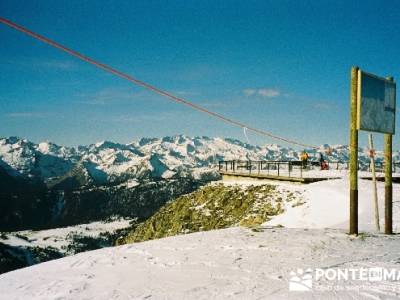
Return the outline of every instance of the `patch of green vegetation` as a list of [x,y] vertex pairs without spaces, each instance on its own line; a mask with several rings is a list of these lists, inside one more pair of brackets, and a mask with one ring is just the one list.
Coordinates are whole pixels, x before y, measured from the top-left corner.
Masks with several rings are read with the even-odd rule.
[[93,236],[84,234],[80,234],[75,231],[68,234],[67,238],[70,242],[67,246],[63,246],[61,248],[69,254],[76,254],[82,252],[94,250],[115,245],[118,238],[122,236],[126,236],[130,232],[136,228],[137,224],[137,220],[132,220],[129,227],[120,229],[110,232],[102,232],[97,235]]
[[239,225],[251,228],[257,228],[257,226],[269,220],[271,216],[281,214],[284,210],[286,198],[293,200],[297,197],[287,191],[278,190],[276,186],[270,184],[243,187],[238,185],[227,186],[222,184],[215,184],[206,186],[190,194],[182,196],[166,204],[155,214],[144,222],[140,224],[126,236],[117,240],[117,244],[123,244],[143,241],[181,234],[225,228]]
[[301,199],[297,199],[292,205],[293,208],[299,206],[304,205],[302,204],[306,204],[304,203],[306,202]]
[[92,236],[82,235],[75,233],[71,233],[66,237],[72,241],[66,246],[62,248],[67,251],[66,252],[71,254],[75,254],[86,251],[95,250],[101,248],[106,247],[111,245],[107,237],[101,236]]
[[367,237],[371,236],[364,232],[361,233],[359,233],[358,238],[360,241],[365,241]]
[[47,247],[43,248],[39,247],[12,246],[0,243],[0,274],[14,270],[34,264],[51,260],[63,257],[63,255],[56,249],[52,247]]
[[47,261],[63,257],[63,256],[56,248],[49,246],[43,248],[41,247],[35,246],[37,247],[33,247],[29,248],[34,258],[35,263],[38,263]]
[[262,228],[258,227],[255,227],[251,228],[251,231],[254,232],[263,232],[264,230]]
[[19,233],[16,233],[15,236],[19,238],[29,242],[29,238]]
[[24,255],[22,250],[18,250],[17,254],[13,253],[13,247],[0,243],[0,274],[7,272],[27,266]]

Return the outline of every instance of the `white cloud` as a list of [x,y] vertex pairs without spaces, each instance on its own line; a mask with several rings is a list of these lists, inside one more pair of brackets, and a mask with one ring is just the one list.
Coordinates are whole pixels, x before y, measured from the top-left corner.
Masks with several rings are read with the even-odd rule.
[[56,70],[69,71],[78,69],[78,64],[73,60],[65,60],[43,59],[33,59],[25,57],[20,57],[17,59],[11,59],[1,60],[0,63],[2,65],[11,65],[26,68],[42,69],[49,70]]
[[40,67],[57,69],[66,70],[73,70],[77,68],[77,66],[74,62],[70,61],[63,61],[50,60],[46,61],[39,61],[33,64],[34,66],[39,68]]
[[311,105],[314,109],[321,110],[331,110],[336,108],[336,105],[327,101],[318,101],[311,104]]
[[201,102],[200,104],[205,107],[212,108],[219,108],[232,107],[233,105],[232,103],[228,103],[220,101],[207,101],[205,102]]
[[258,96],[266,98],[273,98],[278,96],[281,95],[280,91],[276,89],[270,88],[262,88],[258,89],[248,88],[242,91],[245,96],[249,97],[254,96]]
[[42,118],[47,116],[49,114],[38,112],[15,112],[14,113],[10,113],[4,114],[8,117],[15,118]]
[[176,94],[180,96],[195,96],[200,94],[198,92],[188,91],[184,91],[180,90],[182,91],[175,91],[175,95]]
[[256,94],[257,92],[257,90],[255,89],[246,89],[242,91],[244,92],[243,93],[247,96],[250,97],[248,96],[252,96]]
[[156,112],[152,114],[147,114],[133,115],[135,116],[129,115],[122,115],[110,118],[109,121],[117,123],[138,123],[143,124],[143,122],[161,122],[170,121],[178,118],[181,117],[181,114],[176,112],[160,112],[156,113]]
[[78,102],[86,104],[97,105],[102,105],[113,104],[119,101],[131,101],[144,94],[140,92],[136,92],[131,88],[104,88],[94,92],[84,93],[80,93],[75,96],[80,98],[84,98],[84,100]]
[[265,89],[260,89],[258,90],[258,94],[263,97],[266,97],[271,98],[279,96],[280,94],[279,90],[273,89],[269,89],[263,88]]

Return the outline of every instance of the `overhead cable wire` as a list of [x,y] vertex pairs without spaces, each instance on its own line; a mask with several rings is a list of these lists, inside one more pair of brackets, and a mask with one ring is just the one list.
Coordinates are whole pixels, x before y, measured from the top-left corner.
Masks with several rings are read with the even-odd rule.
[[246,127],[243,127],[243,132],[248,144],[250,144],[250,141],[247,135],[247,131],[246,133],[247,129]]
[[296,141],[291,139],[276,135],[264,130],[249,126],[239,121],[226,117],[225,116],[207,109],[182,98],[165,91],[145,82],[135,78],[112,67],[103,63],[97,61],[72,49],[66,47],[50,39],[36,33],[24,27],[2,17],[0,17],[0,22],[14,29],[30,36],[34,38],[71,55],[79,59],[124,79],[160,95],[178,103],[182,104],[201,112],[205,113],[226,123],[242,128],[246,128],[246,130],[251,131],[261,136],[268,137],[273,139],[282,141],[289,144],[307,148],[317,149],[317,147],[301,142]]

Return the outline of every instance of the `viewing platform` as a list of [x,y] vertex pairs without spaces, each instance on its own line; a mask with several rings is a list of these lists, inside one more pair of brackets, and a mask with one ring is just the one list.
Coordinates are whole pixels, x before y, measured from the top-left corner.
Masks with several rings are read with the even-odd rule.
[[[254,161],[232,160],[230,161],[220,161],[218,166],[219,168],[219,173],[222,175],[223,179],[242,178],[248,178],[274,180],[304,183],[310,183],[325,180],[342,178],[335,172],[333,173],[325,170],[320,171],[320,162],[310,161],[306,164],[300,161]],[[333,167],[335,171],[343,167],[338,163],[331,163],[329,167]]]
[[[306,165],[299,161],[259,161],[231,160],[229,161],[220,161],[218,166],[219,172],[225,180],[234,179],[247,179],[245,178],[285,181],[303,183],[311,183],[325,180],[338,179],[347,175],[348,169],[348,162],[331,162],[327,163],[328,170],[321,170],[320,162],[314,161],[308,161]],[[359,170],[359,178],[363,179],[372,180],[372,175],[369,166],[360,166]],[[400,174],[395,172],[399,170],[400,162],[394,162],[392,180],[395,183],[400,183]],[[377,174],[376,175],[377,181],[384,181],[383,164],[376,163]]]

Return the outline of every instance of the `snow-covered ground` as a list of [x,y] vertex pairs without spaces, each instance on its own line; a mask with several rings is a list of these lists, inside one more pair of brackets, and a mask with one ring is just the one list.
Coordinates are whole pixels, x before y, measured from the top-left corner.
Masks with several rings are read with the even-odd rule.
[[[284,214],[276,216],[272,221],[265,223],[269,225],[281,225],[292,228],[330,228],[347,229],[349,217],[349,181],[347,175],[340,179],[323,181],[307,185],[292,187],[302,191],[306,202],[303,206],[294,207],[288,206]],[[359,180],[359,231],[375,231],[373,196],[373,185],[371,180]],[[393,219],[394,231],[400,231],[400,184],[393,184]],[[384,226],[384,182],[377,182],[380,220],[381,228]]]
[[[397,275],[400,270],[400,240],[397,235],[388,236],[375,232],[373,221],[371,181],[359,180],[360,231],[365,232],[357,237],[346,235],[348,219],[348,178],[329,180],[307,185],[274,182],[282,188],[300,192],[306,204],[293,207],[288,205],[285,212],[268,222],[258,229],[233,228],[171,237],[152,241],[87,252],[0,275],[0,299],[289,299],[394,299],[400,297],[400,279]],[[362,271],[371,268],[384,268],[395,275],[381,281],[364,280],[362,275],[346,280],[329,279],[328,269],[336,272],[348,270]],[[291,272],[309,269],[312,277],[303,282],[307,287],[307,291],[289,291],[290,284],[304,278]],[[397,232],[400,227],[399,211],[400,197],[400,185],[394,184],[394,228]],[[383,183],[378,183],[379,203],[383,203]],[[241,184],[263,184],[263,181],[240,181]],[[325,275],[317,279],[317,275],[326,271]],[[383,216],[383,208],[381,204],[381,220]]]
[[16,232],[3,233],[3,237],[7,237],[5,239],[0,237],[0,242],[4,244],[12,246],[31,247],[37,246],[40,247],[54,247],[62,253],[66,251],[66,246],[71,243],[73,233],[74,234],[84,236],[97,237],[102,233],[111,233],[119,229],[127,228],[130,224],[130,220],[126,219],[119,219],[108,222],[93,222],[91,223],[45,230],[36,231],[28,230]]
[[[376,282],[361,282],[366,285],[360,293],[356,291],[326,292],[321,290],[334,284],[326,280],[315,282],[312,290],[303,292],[289,291],[290,272],[299,268],[326,268],[330,267],[355,268],[383,267],[390,268],[398,268],[400,240],[395,237],[377,235],[369,236],[364,239],[351,237],[338,230],[321,230],[269,228],[256,232],[241,228],[197,233],[88,252],[41,264],[28,268],[4,274],[0,278],[0,299],[248,299],[375,299],[394,298],[399,292],[399,282],[384,282],[380,288]],[[346,286],[355,287],[361,283],[356,280],[346,281]]]

